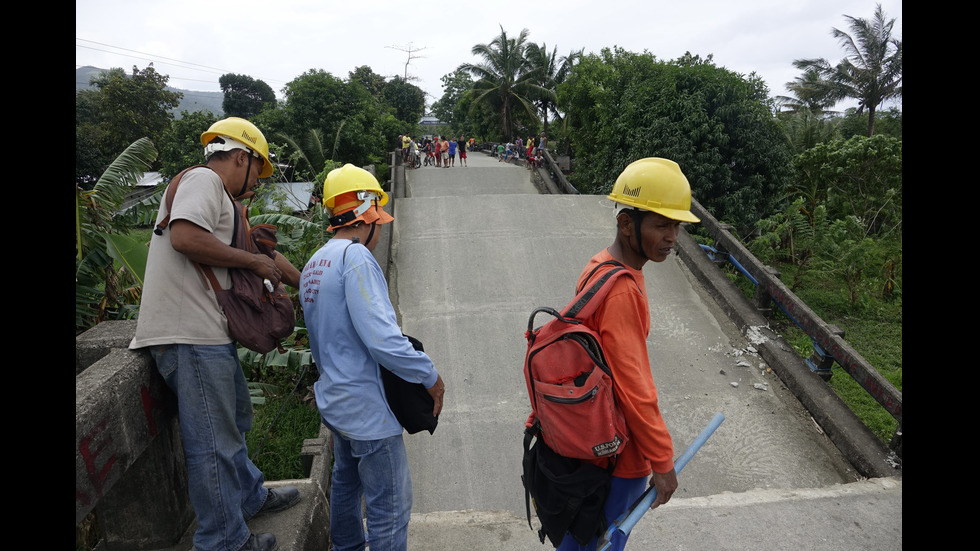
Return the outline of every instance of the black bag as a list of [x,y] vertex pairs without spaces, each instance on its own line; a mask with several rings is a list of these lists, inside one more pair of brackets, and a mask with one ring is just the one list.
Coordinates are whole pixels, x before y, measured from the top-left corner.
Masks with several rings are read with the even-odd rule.
[[[380,366],[386,397],[390,408],[400,423],[410,435],[426,430],[432,435],[438,423],[438,418],[432,415],[434,408],[434,400],[422,383],[411,383],[398,376],[383,366]],[[405,335],[416,350],[424,351],[422,343],[413,337]]]
[[[284,353],[279,341],[295,331],[295,311],[291,298],[281,282],[270,291],[266,286],[262,278],[249,270],[229,268],[232,285],[232,289],[222,289],[211,267],[206,265],[195,264],[213,290],[227,320],[230,334],[241,345],[251,350],[264,354],[277,348]],[[235,214],[235,225],[230,246],[275,258],[276,236],[277,229],[274,225],[262,224],[250,227],[245,206],[232,198]],[[168,227],[173,200],[179,183],[183,175],[194,167],[189,167],[176,176],[169,185],[166,194],[167,215],[153,231],[159,236]]]
[[548,447],[534,426],[525,431],[522,481],[524,485],[528,525],[532,528],[530,512],[532,502],[541,526],[537,533],[542,544],[547,537],[556,549],[560,544],[567,532],[580,544],[584,545],[605,531],[607,526],[604,510],[606,500],[611,489],[612,467],[605,469],[589,462],[560,456]]

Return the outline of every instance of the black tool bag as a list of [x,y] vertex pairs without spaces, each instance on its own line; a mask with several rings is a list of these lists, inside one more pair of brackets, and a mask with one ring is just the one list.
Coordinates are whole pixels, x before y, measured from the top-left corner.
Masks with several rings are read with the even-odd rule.
[[587,461],[559,456],[547,446],[535,427],[526,428],[524,441],[523,474],[528,522],[531,526],[530,510],[532,502],[541,525],[538,534],[541,543],[547,537],[556,549],[567,532],[581,545],[585,545],[608,528],[604,512],[605,502],[611,489],[612,467],[606,468],[599,467]]

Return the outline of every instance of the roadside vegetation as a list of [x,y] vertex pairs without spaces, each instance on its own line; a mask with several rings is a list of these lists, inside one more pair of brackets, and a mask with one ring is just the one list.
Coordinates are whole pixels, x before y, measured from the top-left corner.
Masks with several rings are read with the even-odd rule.
[[[286,84],[279,101],[264,82],[242,75],[224,75],[220,83],[226,95],[223,115],[206,112],[171,114],[179,97],[165,89],[169,78],[152,68],[113,69],[94,80],[95,88],[76,93],[76,334],[102,321],[137,317],[149,235],[163,189],[129,204],[136,183],[145,171],[159,171],[166,182],[183,168],[203,162],[199,133],[223,116],[246,116],[265,132],[278,167],[271,182],[322,181],[327,171],[342,164],[374,165],[382,183],[387,179],[389,154],[401,133],[418,136],[426,132],[475,137],[478,142],[500,142],[547,132],[549,149],[573,159],[569,179],[583,193],[606,194],[625,164],[642,157],[659,156],[677,160],[691,181],[697,199],[719,220],[729,224],[756,256],[781,270],[783,281],[819,315],[846,330],[845,339],[901,390],[902,378],[902,111],[884,102],[902,99],[901,38],[891,36],[892,23],[878,8],[870,18],[845,16],[847,31],[832,30],[844,52],[843,60],[794,60],[802,75],[787,85],[793,96],[773,96],[756,75],[744,76],[715,65],[712,57],[687,54],[673,61],[615,48],[589,53],[573,49],[560,56],[557,47],[534,43],[527,28],[515,35],[505,32],[469,50],[476,62],[464,63],[443,77],[445,94],[426,109],[425,93],[402,78],[387,79],[362,65],[343,78],[312,69]],[[299,478],[299,445],[318,434],[319,419],[308,392],[316,376],[297,303],[297,334],[287,342],[287,354],[241,355],[254,392],[256,419],[248,446],[269,478]],[[252,222],[279,226],[279,250],[298,267],[330,236],[318,207],[295,213],[270,185],[251,203]],[[885,442],[895,431],[895,422],[841,371],[829,383]],[[810,340],[776,315],[773,322],[803,356],[810,355]],[[841,113],[831,109],[844,98],[857,99],[862,107]],[[445,125],[431,130],[418,126],[423,114],[433,114]],[[314,185],[311,205],[322,191]]]

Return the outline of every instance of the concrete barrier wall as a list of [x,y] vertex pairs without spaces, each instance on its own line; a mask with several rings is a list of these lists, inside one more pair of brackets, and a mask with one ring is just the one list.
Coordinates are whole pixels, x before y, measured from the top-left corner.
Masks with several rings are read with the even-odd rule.
[[187,496],[186,472],[176,416],[176,400],[158,374],[148,353],[127,350],[135,330],[135,322],[129,321],[102,322],[76,338],[76,506],[76,524],[80,523],[94,508],[99,507],[99,519],[107,543],[118,549],[137,549],[143,546],[167,543],[179,538],[194,517]]

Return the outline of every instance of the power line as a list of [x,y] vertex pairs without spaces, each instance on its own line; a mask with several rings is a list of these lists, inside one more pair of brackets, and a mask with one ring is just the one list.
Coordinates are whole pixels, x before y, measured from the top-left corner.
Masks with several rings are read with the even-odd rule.
[[[218,68],[206,66],[191,62],[187,62],[161,56],[154,54],[143,52],[115,46],[108,44],[83,39],[76,37],[76,40],[89,43],[134,53],[142,55],[169,61],[179,64],[185,68],[196,70],[212,70],[219,73],[228,72]],[[76,46],[84,47],[96,50],[119,55],[127,55],[91,47],[77,45]],[[148,61],[153,61],[153,59],[148,59]],[[127,56],[130,57],[137,57],[135,56]]]
[[[133,55],[76,43],[76,48],[84,48],[107,53],[114,55],[138,59],[152,63],[175,66],[181,68],[219,75],[228,74],[239,74],[234,71],[203,65],[197,63],[184,61],[112,45],[76,37],[76,41],[80,41],[140,55]],[[219,83],[215,80],[205,80],[169,75],[174,80],[198,82],[213,84],[220,88]],[[280,81],[271,79],[261,79],[266,82],[284,83]],[[76,69],[80,66],[77,62]]]

